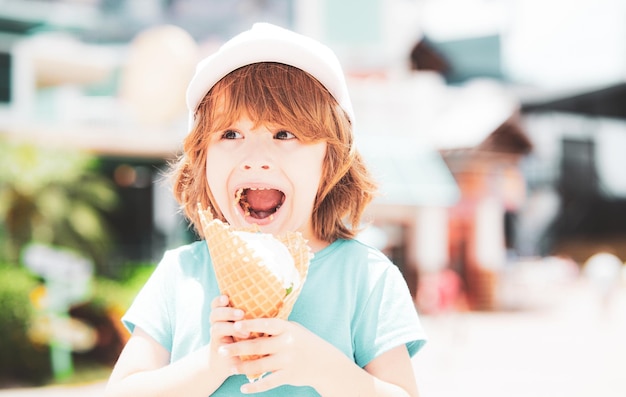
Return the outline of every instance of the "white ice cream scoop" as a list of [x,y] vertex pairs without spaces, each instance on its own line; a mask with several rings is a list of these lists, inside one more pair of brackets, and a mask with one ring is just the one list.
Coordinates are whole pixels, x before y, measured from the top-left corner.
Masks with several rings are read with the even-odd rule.
[[236,231],[235,234],[245,241],[248,245],[261,260],[261,264],[273,273],[280,281],[288,293],[294,289],[298,289],[300,285],[300,275],[295,266],[294,260],[287,247],[280,241],[270,234],[257,232],[248,232]]

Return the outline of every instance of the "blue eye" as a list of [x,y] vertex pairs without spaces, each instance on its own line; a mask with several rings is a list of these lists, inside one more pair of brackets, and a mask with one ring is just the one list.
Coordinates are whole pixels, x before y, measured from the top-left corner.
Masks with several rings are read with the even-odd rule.
[[287,140],[296,138],[294,134],[290,132],[285,130],[280,130],[282,131],[278,131],[275,135],[275,139],[282,140]]
[[237,139],[241,137],[241,135],[239,132],[232,130],[226,130],[222,135],[222,139]]

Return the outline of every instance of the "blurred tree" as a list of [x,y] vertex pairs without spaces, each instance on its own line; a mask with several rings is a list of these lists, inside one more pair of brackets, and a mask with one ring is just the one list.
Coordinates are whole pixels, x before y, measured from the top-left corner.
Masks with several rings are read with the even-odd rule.
[[35,308],[31,303],[29,295],[37,287],[38,282],[26,269],[8,265],[0,262],[0,325],[0,353],[0,388],[5,384],[15,383],[19,384],[23,382],[38,384],[43,382],[51,375],[51,368],[48,350],[47,346],[33,343],[28,336],[35,316]]
[[105,213],[114,210],[118,202],[117,194],[111,182],[98,172],[98,160],[95,156],[82,152],[31,144],[0,141],[0,259],[17,265],[22,248],[30,242],[35,242],[71,248],[94,260],[97,267],[102,265],[111,244],[111,237],[104,217]]

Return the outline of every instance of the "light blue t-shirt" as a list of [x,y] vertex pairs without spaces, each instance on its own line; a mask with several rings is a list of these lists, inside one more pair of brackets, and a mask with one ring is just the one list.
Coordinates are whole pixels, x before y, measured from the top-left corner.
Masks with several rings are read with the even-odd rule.
[[[421,348],[426,339],[406,283],[398,268],[381,252],[356,240],[338,240],[315,254],[310,264],[307,278],[289,319],[302,325],[332,344],[362,368],[380,354],[405,343],[411,357]],[[209,320],[212,300],[220,294],[208,250],[203,240],[167,252],[123,318],[124,325],[131,331],[138,325],[169,351],[173,362],[208,344],[210,339]],[[212,396],[229,396],[240,395],[239,387],[248,381],[243,375],[229,377]],[[318,396],[315,390],[309,387],[284,386],[265,393],[274,396]]]

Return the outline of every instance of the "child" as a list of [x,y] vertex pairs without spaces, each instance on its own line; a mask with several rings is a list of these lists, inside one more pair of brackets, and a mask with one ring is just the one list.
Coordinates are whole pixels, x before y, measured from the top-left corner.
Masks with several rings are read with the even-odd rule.
[[[382,253],[353,239],[363,211],[376,188],[353,144],[352,125],[354,117],[343,74],[337,58],[328,48],[313,40],[269,24],[258,24],[224,44],[220,50],[200,63],[187,91],[187,100],[191,115],[191,131],[184,143],[184,153],[176,166],[174,194],[198,232],[202,233],[196,205],[211,209],[215,217],[241,229],[257,223],[261,231],[278,235],[287,231],[301,231],[314,253],[305,284],[288,321],[274,318],[243,320],[244,312],[229,305],[228,297],[220,295],[206,244],[202,241],[168,251],[122,320],[132,333],[112,373],[107,388],[106,396],[229,396],[267,391],[272,396],[358,395],[417,396],[417,387],[410,359],[426,341],[410,295],[400,272]],[[245,374],[269,373],[260,380],[248,384]],[[234,342],[253,333],[262,333],[268,336]],[[238,356],[261,355],[261,359],[242,361]],[[237,198],[244,188],[244,206]]]

